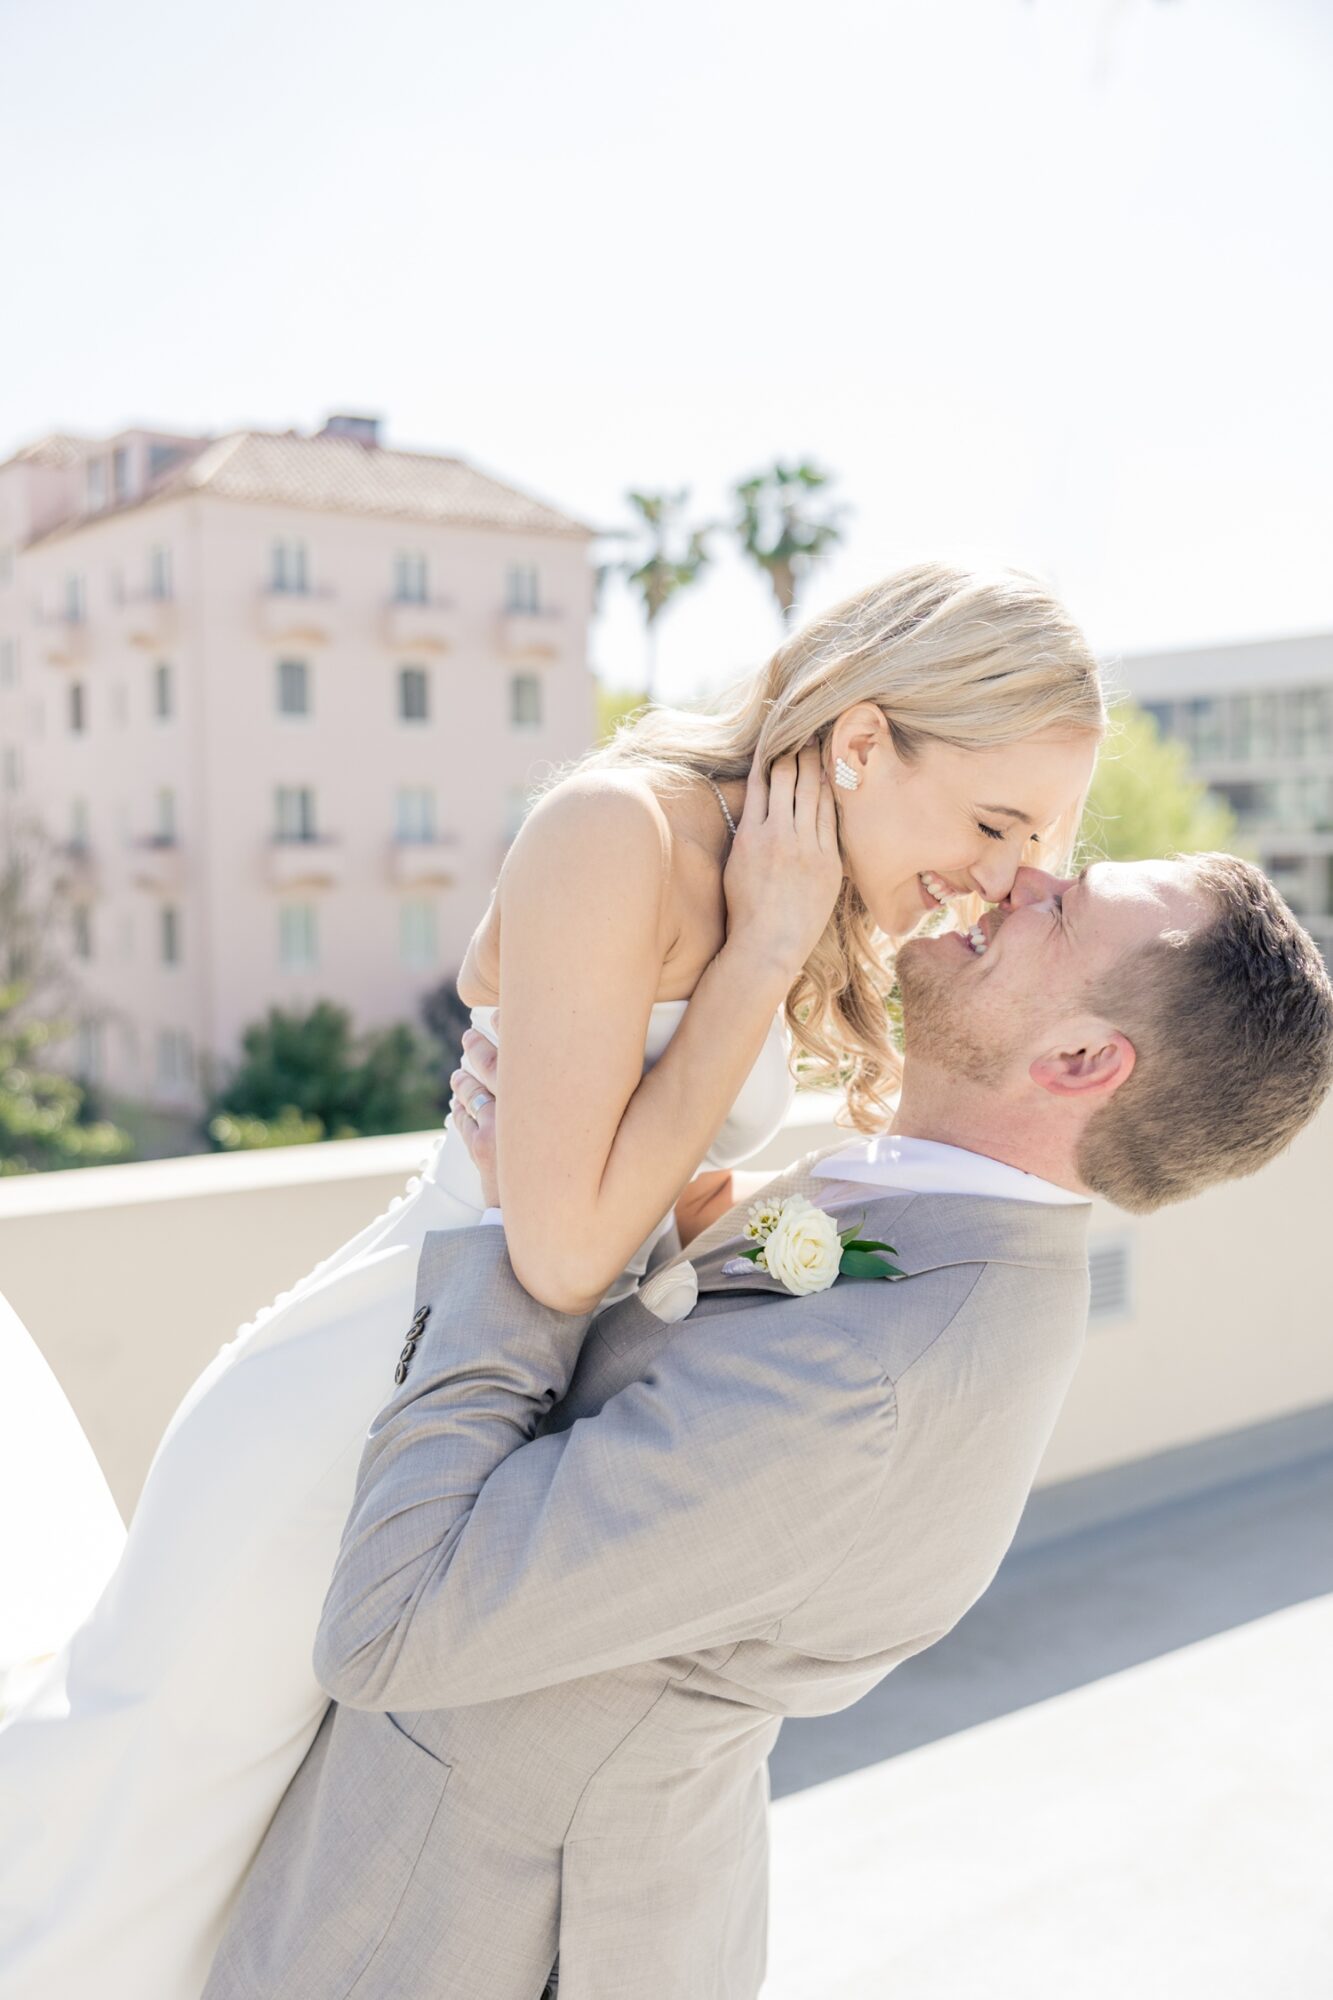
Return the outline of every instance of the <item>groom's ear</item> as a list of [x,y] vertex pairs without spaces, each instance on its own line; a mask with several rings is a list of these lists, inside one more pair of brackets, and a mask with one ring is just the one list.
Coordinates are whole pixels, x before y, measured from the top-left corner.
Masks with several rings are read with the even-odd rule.
[[1029,1076],[1042,1089],[1058,1097],[1107,1098],[1126,1081],[1135,1066],[1136,1052],[1129,1040],[1119,1031],[1100,1026],[1083,1038],[1072,1038],[1038,1056],[1029,1066]]

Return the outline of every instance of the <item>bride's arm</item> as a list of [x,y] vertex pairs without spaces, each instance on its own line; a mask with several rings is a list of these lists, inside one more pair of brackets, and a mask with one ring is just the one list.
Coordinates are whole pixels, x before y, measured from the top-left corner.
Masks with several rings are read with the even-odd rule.
[[701,976],[675,1036],[649,1073],[643,1074],[644,1039],[670,939],[670,834],[659,806],[639,787],[603,775],[555,791],[530,817],[509,855],[501,881],[500,958],[503,1086],[496,1103],[498,1178],[511,1262],[526,1290],[555,1311],[578,1312],[594,1304],[695,1173],[757,1058],[772,1019],[829,915],[841,877],[833,812],[814,753],[806,753],[798,786],[796,759],[779,760],[766,809],[763,778],[752,780],[726,881],[730,923],[726,943]]

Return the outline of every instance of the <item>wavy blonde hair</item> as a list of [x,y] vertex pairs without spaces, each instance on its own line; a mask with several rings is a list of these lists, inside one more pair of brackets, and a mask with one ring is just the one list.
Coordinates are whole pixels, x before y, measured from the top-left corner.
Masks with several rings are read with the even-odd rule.
[[[874,702],[884,712],[897,755],[909,761],[930,741],[975,751],[1013,743],[1050,729],[1102,735],[1107,720],[1096,660],[1071,616],[1034,576],[1010,569],[981,573],[935,561],[906,568],[848,598],[795,632],[760,670],[701,710],[654,707],[624,722],[605,746],[554,775],[553,784],[576,769],[634,766],[660,791],[679,790],[703,777],[743,780],[757,758],[765,770],[814,736],[823,745],[838,717],[858,702]],[[846,878],[827,927],[787,996],[786,1008],[803,1082],[838,1081],[846,1086],[848,1123],[866,1133],[883,1128],[902,1068],[888,1005],[894,979],[892,942],[876,927],[856,886]],[[1052,862],[1072,849],[1082,801],[1055,832]]]

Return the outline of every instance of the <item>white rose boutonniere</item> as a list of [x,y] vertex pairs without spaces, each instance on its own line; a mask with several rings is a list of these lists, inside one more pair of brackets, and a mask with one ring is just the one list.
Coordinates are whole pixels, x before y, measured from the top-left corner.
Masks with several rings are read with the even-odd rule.
[[904,1275],[880,1253],[897,1254],[889,1244],[857,1238],[858,1221],[840,1233],[834,1218],[801,1195],[793,1195],[778,1203],[761,1200],[751,1206],[745,1232],[755,1243],[726,1269],[741,1275],[746,1260],[766,1270],[793,1295],[808,1295],[831,1287],[840,1275],[887,1280]]

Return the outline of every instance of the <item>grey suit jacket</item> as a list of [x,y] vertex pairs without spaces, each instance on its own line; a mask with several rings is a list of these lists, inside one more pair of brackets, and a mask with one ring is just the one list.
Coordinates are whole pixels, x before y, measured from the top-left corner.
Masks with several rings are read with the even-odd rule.
[[739,1209],[692,1246],[701,1295],[689,1318],[668,1325],[635,1296],[590,1322],[541,1308],[517,1284],[498,1228],[428,1235],[402,1379],[372,1426],[316,1644],[315,1670],[335,1701],[271,1825],[218,1950],[204,2000],[538,2000],[558,1946],[561,2000],[753,2000],[765,1975],[768,1755],[783,1718],[846,1708],[895,1666],[940,1639],[986,1589],[1010,1541],[1079,1354],[1085,1322],[1087,1208],[884,1191],[805,1176],[814,1155],[774,1190],[801,1193],[897,1247],[903,1281],[849,1281],[799,1299],[762,1273],[722,1274],[741,1244]]

